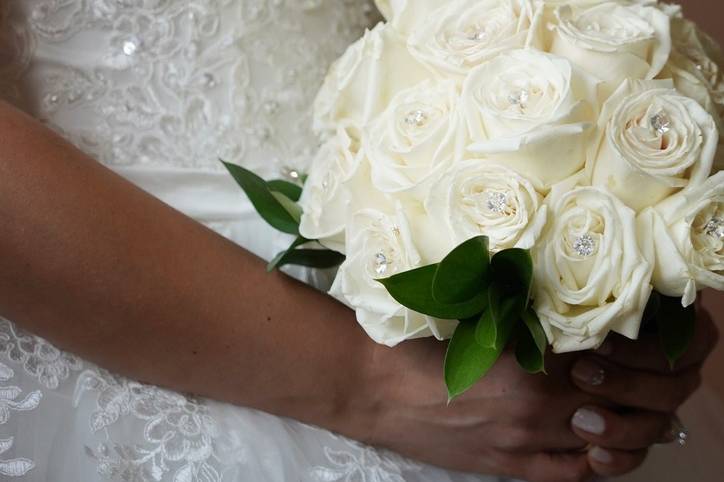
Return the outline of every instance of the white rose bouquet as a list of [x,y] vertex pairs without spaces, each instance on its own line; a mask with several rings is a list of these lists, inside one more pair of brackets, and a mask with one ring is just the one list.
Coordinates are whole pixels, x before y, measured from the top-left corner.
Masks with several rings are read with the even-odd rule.
[[521,367],[532,373],[544,372],[544,356],[549,346],[555,354],[597,348],[612,331],[635,340],[644,321],[656,321],[667,357],[672,364],[683,354],[693,331],[693,301],[703,287],[724,290],[724,173],[716,173],[719,139],[724,123],[724,80],[717,63],[723,58],[716,44],[681,15],[680,8],[647,0],[379,0],[386,21],[369,31],[333,65],[316,100],[314,124],[323,143],[307,174],[290,181],[265,181],[237,165],[225,165],[269,224],[297,238],[269,264],[271,270],[291,263],[320,268],[339,267],[330,294],[355,310],[360,325],[377,342],[391,346],[418,337],[450,338],[444,372],[450,398],[459,395],[485,374],[507,346],[514,349]]

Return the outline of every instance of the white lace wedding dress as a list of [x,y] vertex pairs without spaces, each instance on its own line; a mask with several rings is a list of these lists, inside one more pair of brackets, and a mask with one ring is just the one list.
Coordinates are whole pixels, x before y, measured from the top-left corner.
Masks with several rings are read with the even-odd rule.
[[[40,119],[95,158],[178,209],[261,256],[269,259],[290,241],[262,223],[218,162],[218,157],[237,162],[270,179],[303,171],[317,145],[309,129],[311,102],[329,64],[377,18],[374,8],[365,0],[0,0],[0,95]],[[350,441],[321,429],[255,411],[191,397],[119,377],[27,333],[9,321],[0,319],[0,480],[71,482],[114,480],[134,482],[298,482],[434,482],[499,479],[446,472]],[[294,274],[321,287],[327,280],[314,278],[311,272],[299,270]]]

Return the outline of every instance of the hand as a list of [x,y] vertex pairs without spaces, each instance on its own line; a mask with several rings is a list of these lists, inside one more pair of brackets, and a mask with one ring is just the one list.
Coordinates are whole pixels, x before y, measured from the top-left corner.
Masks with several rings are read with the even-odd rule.
[[718,338],[717,329],[708,312],[701,308],[698,312],[695,337],[687,353],[672,370],[666,360],[657,335],[643,335],[637,342],[613,335],[596,353],[581,358],[573,367],[572,379],[579,388],[593,395],[603,397],[615,405],[628,408],[624,410],[587,405],[578,410],[572,420],[573,431],[594,446],[589,452],[589,463],[596,473],[607,476],[619,475],[631,470],[642,463],[646,455],[646,449],[653,444],[673,441],[674,435],[672,428],[676,411],[691,396],[701,383],[701,366],[716,345]]
[[584,450],[587,444],[570,430],[569,419],[581,405],[603,403],[599,397],[585,394],[572,385],[567,374],[577,355],[550,357],[547,364],[548,375],[530,375],[521,370],[511,353],[506,352],[492,370],[468,392],[448,405],[441,369],[445,348],[444,344],[430,340],[419,340],[404,343],[393,349],[379,347],[374,356],[372,385],[365,390],[364,397],[375,396],[375,414],[369,418],[363,440],[378,446],[384,446],[416,459],[453,469],[506,476],[537,482],[586,481],[592,474]]

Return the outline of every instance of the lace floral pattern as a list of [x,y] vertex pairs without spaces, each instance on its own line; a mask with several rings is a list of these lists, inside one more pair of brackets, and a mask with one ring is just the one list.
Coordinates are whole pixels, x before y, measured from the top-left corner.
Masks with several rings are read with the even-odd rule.
[[[49,123],[89,154],[110,165],[138,164],[219,169],[219,157],[259,169],[272,170],[282,164],[303,168],[318,145],[310,130],[312,101],[329,64],[371,23],[374,9],[367,3],[360,9],[359,0],[204,0],[189,2],[166,0],[9,0],[3,0],[6,21],[10,26],[5,43],[10,56],[28,58],[30,50],[39,55],[51,47],[67,60],[62,65],[13,62],[25,70],[23,81],[32,91],[32,97],[39,100],[32,108],[34,114]],[[102,47],[87,55],[86,40],[91,37],[101,40]],[[91,121],[78,125],[67,125],[68,116],[80,116]]]
[[[37,390],[23,396],[23,392],[19,387],[12,385],[3,385],[7,382],[11,382],[15,374],[13,369],[3,363],[0,363],[0,427],[8,422],[13,411],[29,411],[37,408],[42,397],[42,392]],[[4,459],[3,455],[13,447],[14,441],[14,437],[0,438],[0,474],[9,477],[19,477],[26,474],[35,467],[35,463],[29,459],[23,458]]]
[[25,333],[17,328],[7,320],[0,318],[0,352],[7,359],[22,366],[25,372],[36,380],[43,386],[49,389],[56,389],[73,374],[83,369],[83,361],[78,357],[58,349],[42,338]]
[[[59,350],[41,338],[24,333],[7,320],[0,318],[0,352],[4,358],[21,366],[26,374],[48,389],[56,389],[73,374],[82,369],[82,361],[77,357]],[[17,385],[4,385],[15,378],[15,370],[0,361],[0,426],[8,423],[12,412],[23,412],[37,409],[42,399],[42,391],[34,390],[26,394]],[[11,477],[23,476],[35,467],[35,462],[26,458],[3,459],[2,455],[13,447],[15,439],[11,438],[0,438],[0,475]]]
[[316,482],[405,482],[404,473],[420,471],[422,466],[393,453],[375,449],[350,440],[339,437],[347,449],[337,450],[330,447],[325,447],[324,452],[328,464],[323,466],[316,466],[311,469],[312,480]]
[[[74,369],[78,368],[77,358],[67,356],[41,339],[21,332],[6,320],[0,318],[0,354],[4,354],[6,359],[19,364],[27,373],[45,386],[56,389],[60,382],[68,378]],[[5,363],[0,362],[0,427],[8,423],[13,412],[25,412],[37,409],[42,399],[42,393],[39,389],[26,393],[17,385],[12,384],[16,376],[15,370]],[[35,462],[26,458],[13,458],[7,459],[3,456],[12,449],[15,441],[14,437],[0,438],[0,474],[9,477],[19,477],[25,475],[35,467]]]
[[115,443],[108,437],[108,441],[100,443],[96,449],[86,447],[86,453],[98,462],[98,474],[116,480],[142,482],[161,481],[169,472],[175,482],[218,482],[222,479],[213,462],[218,461],[213,441],[219,436],[217,423],[210,415],[207,407],[198,400],[152,386],[146,385],[115,376],[106,371],[96,369],[83,372],[78,380],[75,397],[76,405],[85,392],[92,392],[96,398],[96,408],[90,416],[90,429],[94,432],[103,432],[123,418],[133,417],[143,423],[143,443],[137,442],[132,445]]

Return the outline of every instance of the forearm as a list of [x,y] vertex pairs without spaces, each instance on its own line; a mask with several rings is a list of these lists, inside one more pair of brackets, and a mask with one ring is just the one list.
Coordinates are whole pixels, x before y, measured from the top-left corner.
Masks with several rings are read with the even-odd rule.
[[359,412],[360,406],[350,410],[347,394],[362,383],[360,367],[372,344],[354,322],[350,311],[328,297],[282,275],[267,275],[262,261],[153,198],[92,160],[34,121],[0,103],[0,314],[65,348],[116,371],[149,382],[257,408],[334,428],[339,413]]

